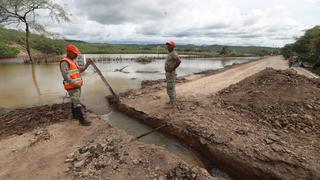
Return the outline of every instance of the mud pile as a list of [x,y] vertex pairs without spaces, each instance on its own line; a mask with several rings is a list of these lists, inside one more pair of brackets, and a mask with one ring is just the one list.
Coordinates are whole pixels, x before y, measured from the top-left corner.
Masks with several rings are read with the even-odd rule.
[[306,78],[305,76],[299,75],[293,70],[280,71],[269,68],[261,72],[219,92],[218,95],[222,107],[246,115],[260,123],[274,129],[288,131],[299,131],[302,133],[312,133],[320,134],[320,80]]
[[35,107],[23,109],[17,109],[6,112],[0,114],[0,138],[6,137],[11,135],[16,134],[20,135],[28,131],[30,131],[38,127],[44,127],[54,123],[60,122],[65,120],[69,118],[70,112],[70,106],[72,106],[68,103],[61,105],[63,104],[46,105],[39,107]]

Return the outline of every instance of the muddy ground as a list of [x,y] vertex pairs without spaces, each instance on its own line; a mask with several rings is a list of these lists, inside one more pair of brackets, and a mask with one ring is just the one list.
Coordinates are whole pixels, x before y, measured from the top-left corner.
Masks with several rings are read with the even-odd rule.
[[[163,95],[160,91],[165,91],[165,83],[154,83],[149,82],[150,86],[144,86],[139,90],[132,91],[122,97],[122,103],[117,105],[118,109],[150,125],[158,126],[166,123],[170,125],[162,131],[177,137],[188,144],[210,160],[214,165],[225,171],[236,179],[320,179],[320,130],[319,126],[320,112],[320,81],[316,79],[310,79],[304,76],[296,74],[294,70],[282,70],[266,69],[248,78],[217,93],[209,93],[204,95],[178,96],[178,106],[174,108],[163,107]],[[151,101],[158,101],[158,108],[154,107]],[[136,103],[145,101],[145,105]],[[178,89],[183,87],[178,84]],[[193,82],[189,82],[191,88]]]
[[23,109],[9,110],[4,111],[1,115],[0,148],[0,179],[112,179],[116,180],[120,179],[135,179],[139,180],[148,179],[195,179],[199,180],[206,179],[216,179],[204,169],[200,167],[188,164],[178,157],[170,153],[164,148],[153,145],[144,144],[138,140],[122,131],[112,127],[92,113],[87,112],[87,117],[94,123],[88,127],[80,126],[76,120],[71,119],[70,104],[55,104]]

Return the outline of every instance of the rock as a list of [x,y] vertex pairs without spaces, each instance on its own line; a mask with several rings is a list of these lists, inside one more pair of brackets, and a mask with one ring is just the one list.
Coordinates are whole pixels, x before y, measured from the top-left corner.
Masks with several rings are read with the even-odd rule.
[[118,165],[113,165],[112,168],[114,170],[118,169]]
[[313,105],[312,107],[310,104],[305,105],[308,107],[306,108],[313,109]]
[[273,141],[267,138],[263,140],[267,143],[265,144],[272,144],[273,142]]
[[133,160],[133,164],[137,165],[138,163],[139,165],[139,160],[135,159]]
[[279,121],[277,119],[274,123],[276,127],[281,128],[282,127]]
[[75,158],[74,157],[75,153],[73,152],[67,155],[68,160],[69,159]]
[[156,171],[159,171],[160,169],[159,165],[158,167],[157,165],[155,168]]
[[153,100],[157,100],[162,98],[159,96],[154,96],[153,97],[152,96]]
[[243,129],[239,129],[235,131],[237,132],[235,133],[242,135],[248,135],[248,131]]
[[271,133],[268,137],[269,139],[276,142],[280,141],[280,137],[276,135],[272,134]]
[[312,120],[314,119],[313,116],[307,114],[303,116],[305,117],[305,118],[311,121]]
[[80,168],[84,165],[85,161],[86,160],[82,160],[82,161],[75,162],[74,165],[75,168]]
[[85,146],[84,146],[79,149],[79,153],[83,154],[84,153],[88,151],[89,149],[89,147]]
[[88,177],[90,173],[88,171],[84,171],[84,172],[79,173],[80,177]]
[[70,171],[70,167],[68,167],[63,171],[65,172],[69,172]]
[[75,160],[73,158],[69,158],[64,161],[66,163],[73,162]]

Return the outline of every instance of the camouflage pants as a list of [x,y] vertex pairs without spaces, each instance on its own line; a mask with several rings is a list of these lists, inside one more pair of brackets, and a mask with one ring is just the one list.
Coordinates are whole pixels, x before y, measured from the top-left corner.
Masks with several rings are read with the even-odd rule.
[[79,88],[75,89],[67,90],[67,91],[69,95],[73,106],[76,107],[81,107],[80,98],[81,93],[81,89]]
[[167,93],[171,101],[172,99],[173,101],[176,100],[176,93],[175,88],[176,76],[177,76],[175,72],[170,72],[172,73],[166,72],[166,76],[167,88]]

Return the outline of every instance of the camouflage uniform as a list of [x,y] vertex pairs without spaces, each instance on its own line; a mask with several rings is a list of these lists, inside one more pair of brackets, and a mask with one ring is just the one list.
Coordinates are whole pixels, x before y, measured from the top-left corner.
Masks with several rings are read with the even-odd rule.
[[[77,88],[75,89],[67,90],[68,93],[70,97],[72,104],[73,107],[81,107],[80,98],[81,92],[81,88]],[[74,80],[70,78],[68,74],[69,64],[67,62],[63,61],[62,63],[61,61],[60,68],[61,72],[64,79],[64,81],[68,82],[69,83],[74,83]]]
[[175,85],[177,75],[175,70],[174,68],[177,62],[177,58],[179,58],[178,53],[177,55],[176,51],[173,51],[169,53],[167,59],[165,63],[166,78],[167,86],[167,93],[171,101],[172,99],[172,101],[176,100],[176,96]]

